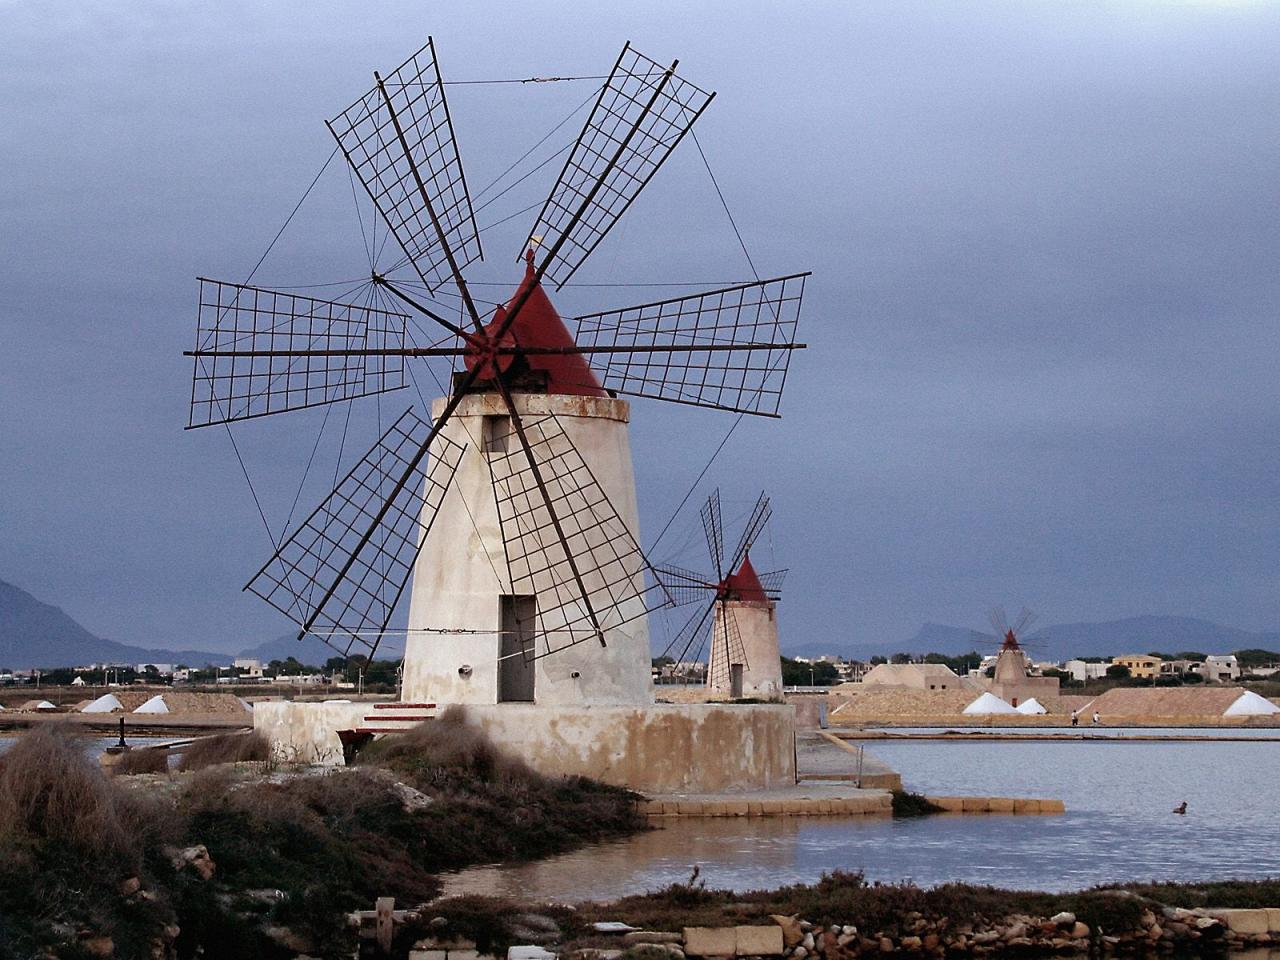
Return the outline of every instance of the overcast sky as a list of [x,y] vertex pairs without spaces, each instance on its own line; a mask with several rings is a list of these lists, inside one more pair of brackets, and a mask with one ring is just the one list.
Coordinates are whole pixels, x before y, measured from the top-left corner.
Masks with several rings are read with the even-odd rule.
[[[695,505],[718,482],[731,535],[761,488],[772,493],[776,519],[756,565],[791,567],[781,617],[783,643],[901,641],[926,620],[981,626],[991,605],[1032,606],[1046,623],[1160,613],[1201,616],[1248,629],[1280,629],[1280,381],[1280,4],[1257,2],[907,2],[803,4],[577,3],[16,3],[0,1],[0,576],[65,609],[96,633],[131,643],[233,650],[288,631],[288,623],[240,588],[272,549],[222,428],[185,432],[197,275],[243,280],[333,148],[324,124],[433,34],[446,80],[606,73],[625,39],[718,95],[696,131],[762,275],[812,269],[800,332],[811,347],[793,363],[780,421],[744,421],[652,556],[703,565]],[[685,142],[577,278],[585,283],[732,282],[751,275],[692,143]],[[449,100],[473,193],[593,93],[584,83],[451,86]],[[652,543],[733,421],[731,415],[636,400],[632,435],[645,543]],[[348,175],[335,160],[254,280],[267,286],[367,277],[369,267]],[[271,526],[284,527],[324,414],[311,411],[237,427],[236,436]],[[473,279],[512,285],[529,214],[483,234],[490,255]],[[651,289],[578,287],[555,296],[568,315],[650,299]],[[402,392],[357,406],[346,454],[369,446],[378,422],[418,399]],[[535,201],[550,187],[554,164],[481,214],[482,226]],[[338,457],[331,423],[297,510],[315,505]],[[582,115],[547,143],[566,142]]]

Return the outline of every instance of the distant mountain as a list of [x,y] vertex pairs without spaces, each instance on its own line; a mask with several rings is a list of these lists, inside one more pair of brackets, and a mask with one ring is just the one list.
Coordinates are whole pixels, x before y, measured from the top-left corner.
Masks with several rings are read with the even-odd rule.
[[[1250,632],[1195,618],[1149,615],[1102,622],[1076,622],[1034,629],[1028,640],[1028,652],[1036,660],[1059,660],[1074,657],[1103,657],[1130,653],[1198,651],[1208,654],[1225,653],[1247,648],[1280,649],[1280,632]],[[927,622],[909,639],[902,641],[868,642],[805,642],[792,645],[783,640],[783,653],[790,656],[814,656],[832,654],[865,661],[876,655],[887,657],[900,652],[919,654],[935,652],[953,656],[976,649],[984,653],[996,650],[994,638],[984,641],[981,631]]]
[[0,666],[16,669],[71,667],[97,662],[117,662],[135,664],[147,662],[228,665],[232,658],[225,654],[188,650],[178,651],[137,647],[102,638],[93,634],[59,608],[42,602],[14,585],[0,580]]
[[[259,659],[264,665],[273,660],[286,660],[291,656],[301,663],[314,666],[323,666],[328,659],[338,655],[336,651],[317,638],[308,636],[300,641],[295,633],[290,633],[242,651],[239,657]],[[401,637],[385,637],[379,645],[375,658],[380,659],[395,659],[403,655],[404,643]],[[353,648],[352,653],[362,652],[357,648]]]

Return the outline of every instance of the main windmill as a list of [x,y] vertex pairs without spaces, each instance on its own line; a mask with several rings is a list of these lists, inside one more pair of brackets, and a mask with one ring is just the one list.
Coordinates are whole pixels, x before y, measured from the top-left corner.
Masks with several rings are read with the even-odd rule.
[[[449,362],[449,389],[429,414],[406,410],[303,522],[291,532],[246,586],[296,623],[299,637],[316,635],[342,654],[374,655],[412,576],[403,697],[479,704],[505,701],[651,703],[646,613],[671,597],[641,550],[627,428],[627,395],[775,418],[796,336],[805,272],[574,317],[571,335],[543,287],[562,288],[595,251],[715,96],[629,46],[623,47],[523,246],[524,276],[513,296],[483,316],[464,274],[484,254],[432,41],[327,124],[340,150],[421,283],[405,283],[375,270],[369,280],[395,309],[313,298],[241,284],[202,279],[189,427],[225,424],[404,388],[407,363]],[[435,325],[440,338],[424,344],[412,341],[409,323],[420,318]],[[434,297],[452,287],[462,307],[458,321]]]

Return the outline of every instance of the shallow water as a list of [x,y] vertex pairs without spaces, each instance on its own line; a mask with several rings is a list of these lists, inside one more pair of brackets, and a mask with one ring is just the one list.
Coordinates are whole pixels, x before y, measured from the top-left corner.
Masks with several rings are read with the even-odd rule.
[[[998,742],[876,741],[868,749],[902,773],[907,789],[929,793],[1062,798],[1069,811],[1063,816],[947,815],[910,820],[843,818],[684,819],[659,821],[662,828],[628,840],[597,846],[535,864],[472,868],[446,878],[446,893],[504,894],[563,900],[608,899],[686,879],[696,863],[711,886],[742,890],[813,881],[831,869],[861,870],[871,879],[932,885],[952,880],[1048,890],[1074,889],[1101,883],[1155,879],[1186,880],[1280,875],[1280,742]],[[1188,816],[1169,813],[1182,799],[1188,802]]]

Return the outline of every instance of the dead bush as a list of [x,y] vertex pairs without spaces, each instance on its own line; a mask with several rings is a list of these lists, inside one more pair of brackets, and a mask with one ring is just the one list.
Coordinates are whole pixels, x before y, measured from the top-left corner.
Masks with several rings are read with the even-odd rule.
[[219,764],[248,761],[267,761],[270,755],[270,746],[262,735],[255,731],[247,733],[225,734],[198,739],[182,750],[178,770],[186,772],[200,770]]
[[169,755],[167,751],[151,748],[143,748],[125,751],[111,769],[113,775],[124,776],[143,774],[154,774],[167,773],[169,768]]
[[127,833],[122,827],[118,809],[120,798],[96,762],[90,759],[73,733],[61,724],[43,724],[24,736],[0,758],[0,839],[46,841],[72,849],[92,853],[120,853],[132,850]]
[[501,750],[480,727],[469,723],[465,707],[455,705],[447,708],[436,718],[426,721],[403,733],[374,742],[360,752],[359,761],[398,768],[408,764],[419,769],[433,769],[467,774],[484,782],[519,780],[536,780],[541,778],[523,760]]

